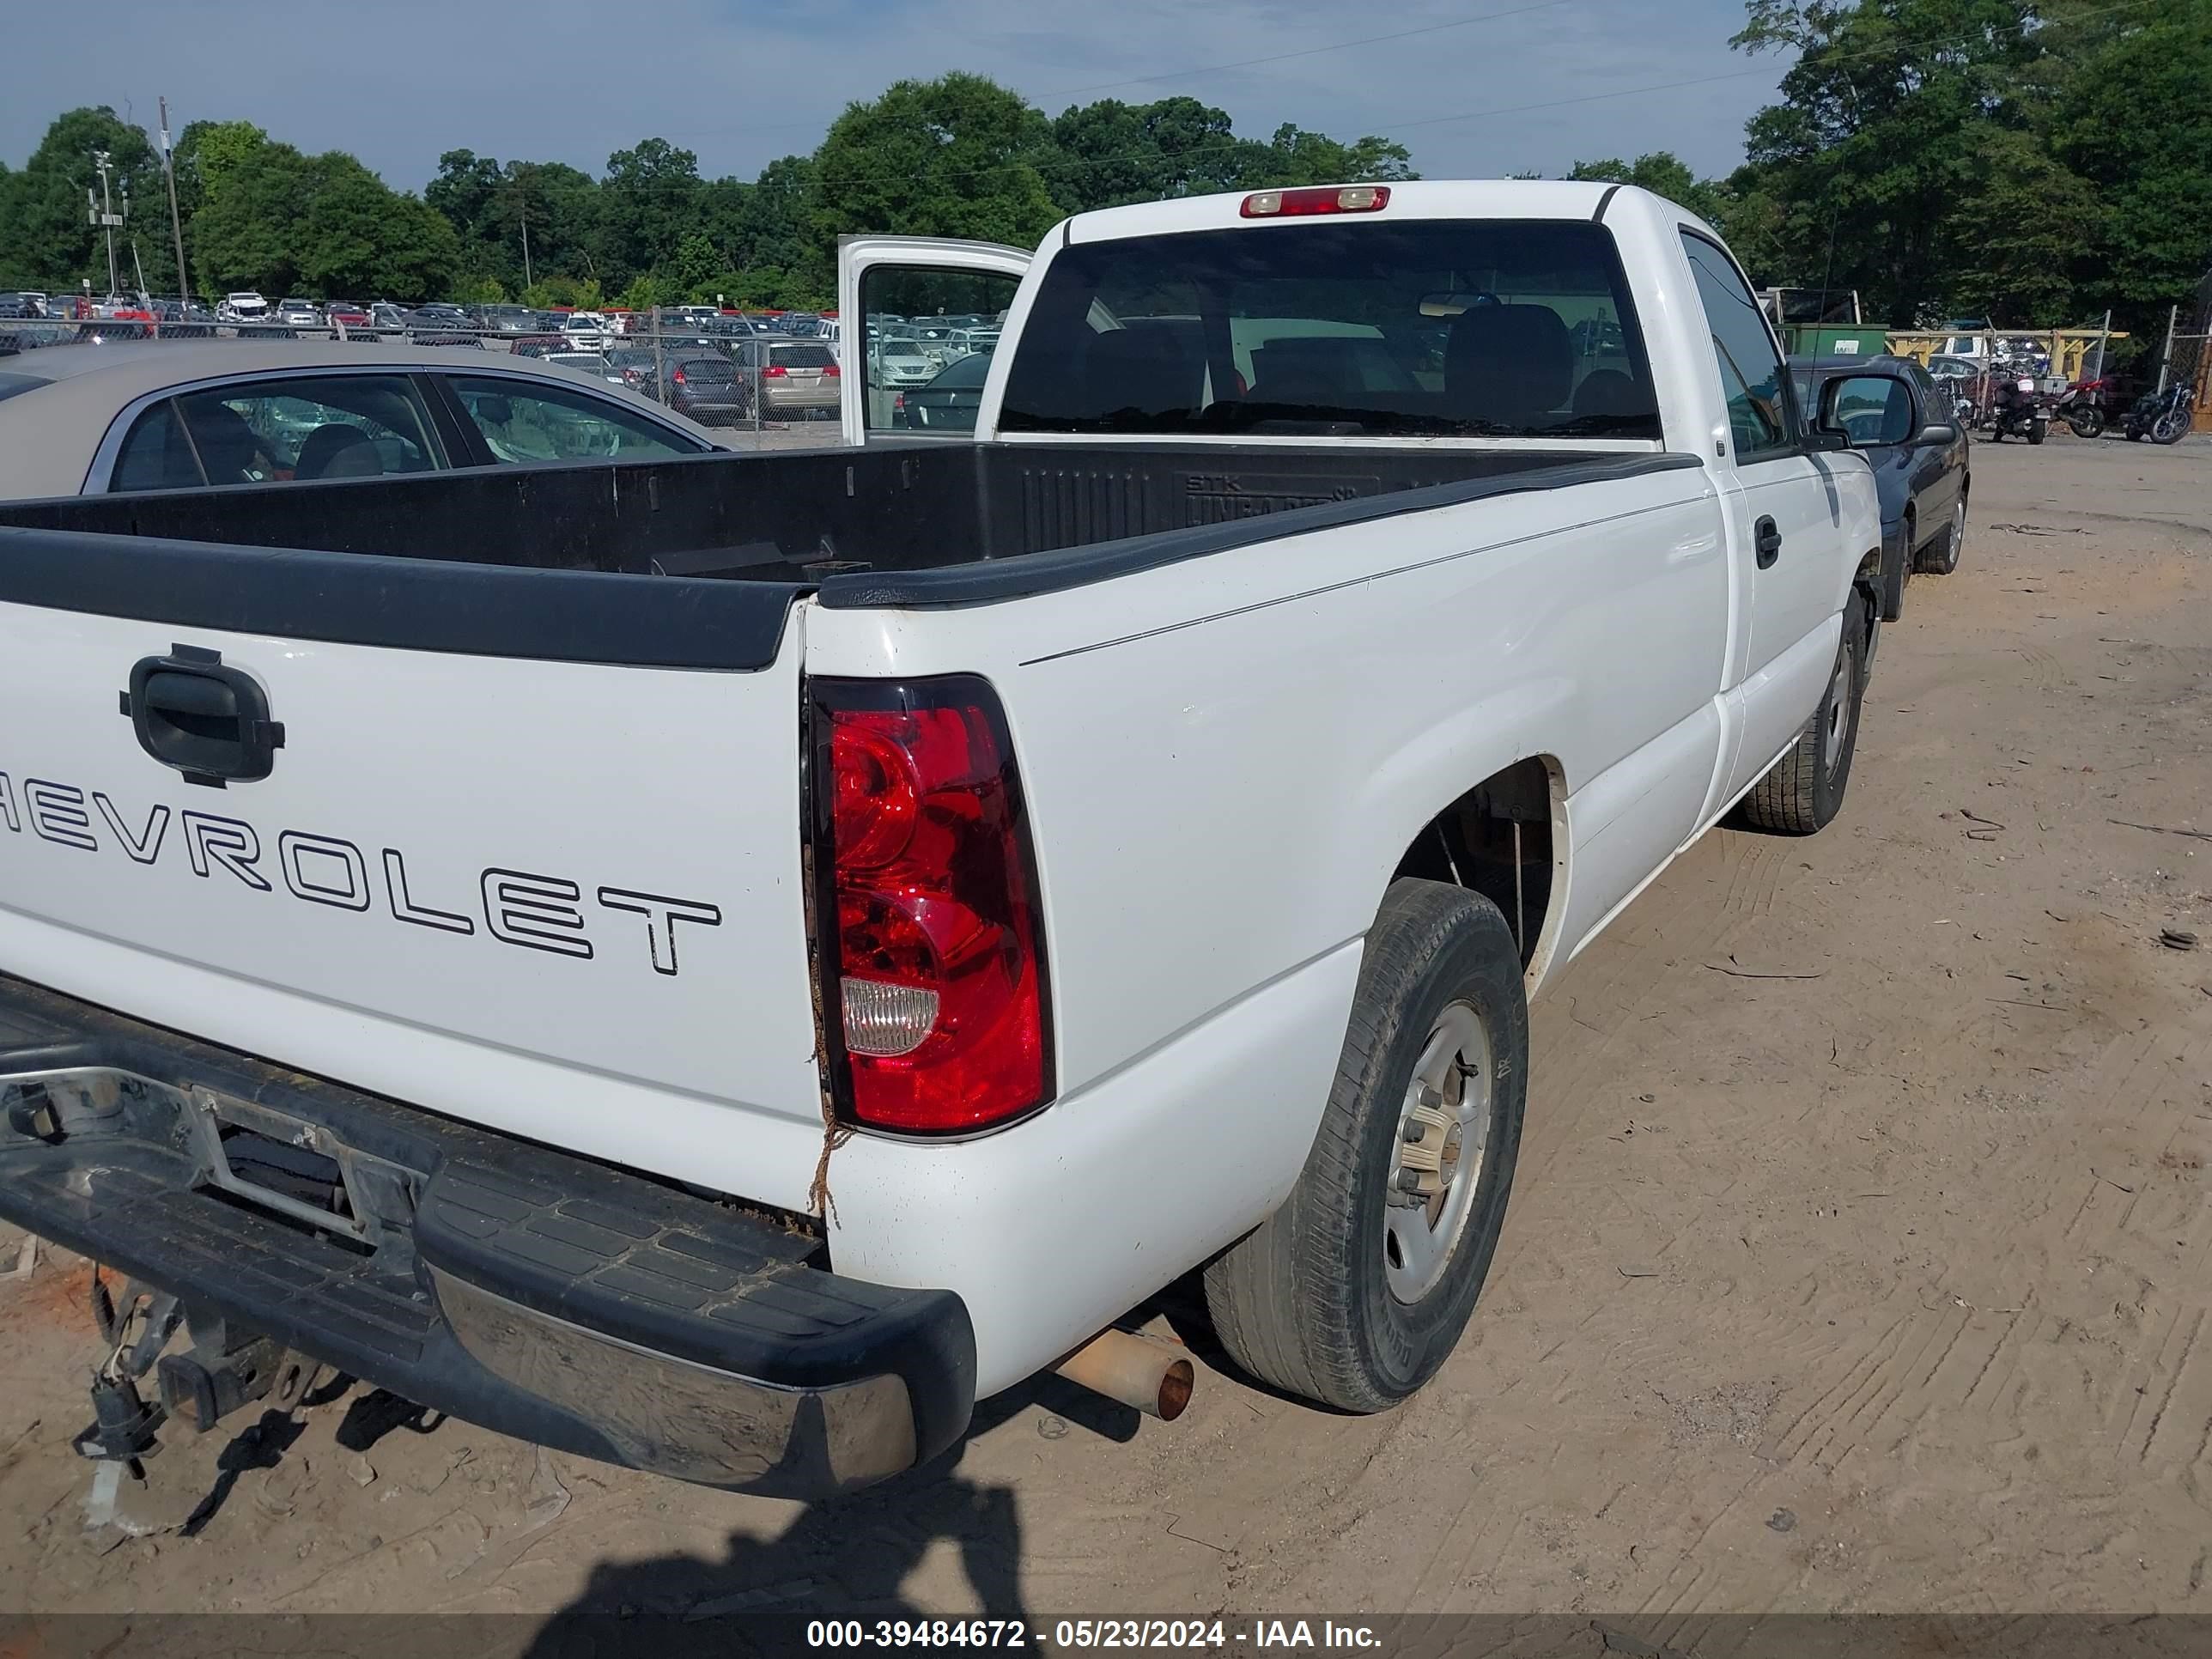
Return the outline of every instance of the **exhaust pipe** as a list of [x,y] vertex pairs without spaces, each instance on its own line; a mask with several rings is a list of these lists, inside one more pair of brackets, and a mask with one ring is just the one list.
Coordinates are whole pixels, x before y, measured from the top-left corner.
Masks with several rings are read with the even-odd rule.
[[1186,1408],[1194,1389],[1194,1373],[1191,1361],[1178,1347],[1152,1339],[1109,1328],[1058,1365],[1057,1375],[1164,1421],[1174,1421]]

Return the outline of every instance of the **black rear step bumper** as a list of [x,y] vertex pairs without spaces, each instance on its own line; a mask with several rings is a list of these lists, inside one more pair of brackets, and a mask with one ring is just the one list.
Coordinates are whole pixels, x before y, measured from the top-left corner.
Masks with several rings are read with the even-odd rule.
[[[430,1408],[556,1449],[726,1489],[809,1498],[864,1486],[928,1460],[959,1438],[974,1405],[975,1345],[966,1307],[952,1291],[897,1290],[837,1277],[818,1265],[819,1243],[780,1223],[624,1172],[283,1069],[0,974],[0,1216],[210,1313]],[[240,1132],[283,1142],[310,1166],[341,1171],[351,1223],[256,1182]]]

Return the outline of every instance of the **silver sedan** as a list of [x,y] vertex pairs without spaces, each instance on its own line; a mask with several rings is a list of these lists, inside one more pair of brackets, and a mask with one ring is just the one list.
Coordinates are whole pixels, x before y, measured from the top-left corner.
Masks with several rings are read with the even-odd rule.
[[356,343],[213,341],[57,345],[0,359],[0,499],[365,477],[499,465],[659,459],[724,447],[707,428],[586,374],[507,354]]

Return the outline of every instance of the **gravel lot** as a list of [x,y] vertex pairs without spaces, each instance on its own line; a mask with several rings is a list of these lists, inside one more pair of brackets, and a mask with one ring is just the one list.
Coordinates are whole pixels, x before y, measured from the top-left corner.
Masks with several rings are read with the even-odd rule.
[[[690,1610],[720,1607],[998,1614],[1539,1609],[1661,1615],[1783,1610],[2212,1610],[2212,842],[2172,831],[2212,830],[2212,444],[2166,449],[2060,439],[2040,449],[1978,445],[1972,522],[1961,572],[1913,582],[1904,622],[1885,629],[1844,816],[1811,841],[1718,831],[1677,864],[1537,1008],[1528,1134],[1498,1266],[1463,1346],[1427,1394],[1387,1418],[1327,1416],[1203,1367],[1197,1400],[1178,1425],[1144,1422],[1052,1380],[986,1405],[969,1443],[927,1473],[821,1510],[703,1492],[528,1449],[357,1390],[299,1414],[170,1444],[122,1508],[145,1535],[85,1526],[88,1468],[69,1452],[94,1352],[79,1265],[49,1259],[0,1292],[0,1610]],[[1206,1353],[1187,1296],[1151,1311]],[[2166,928],[2203,939],[2195,951],[2160,945]]]

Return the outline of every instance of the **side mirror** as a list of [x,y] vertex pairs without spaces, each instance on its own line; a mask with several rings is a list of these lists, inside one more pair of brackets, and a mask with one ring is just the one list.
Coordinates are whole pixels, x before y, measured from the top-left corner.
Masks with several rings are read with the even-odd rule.
[[1948,445],[1958,438],[1960,430],[1954,421],[1931,420],[1922,426],[1913,437],[1915,446],[1935,447]]
[[1871,448],[1905,443],[1917,429],[1911,385],[1902,376],[1881,372],[1836,376],[1821,386],[1814,431],[1816,448]]

